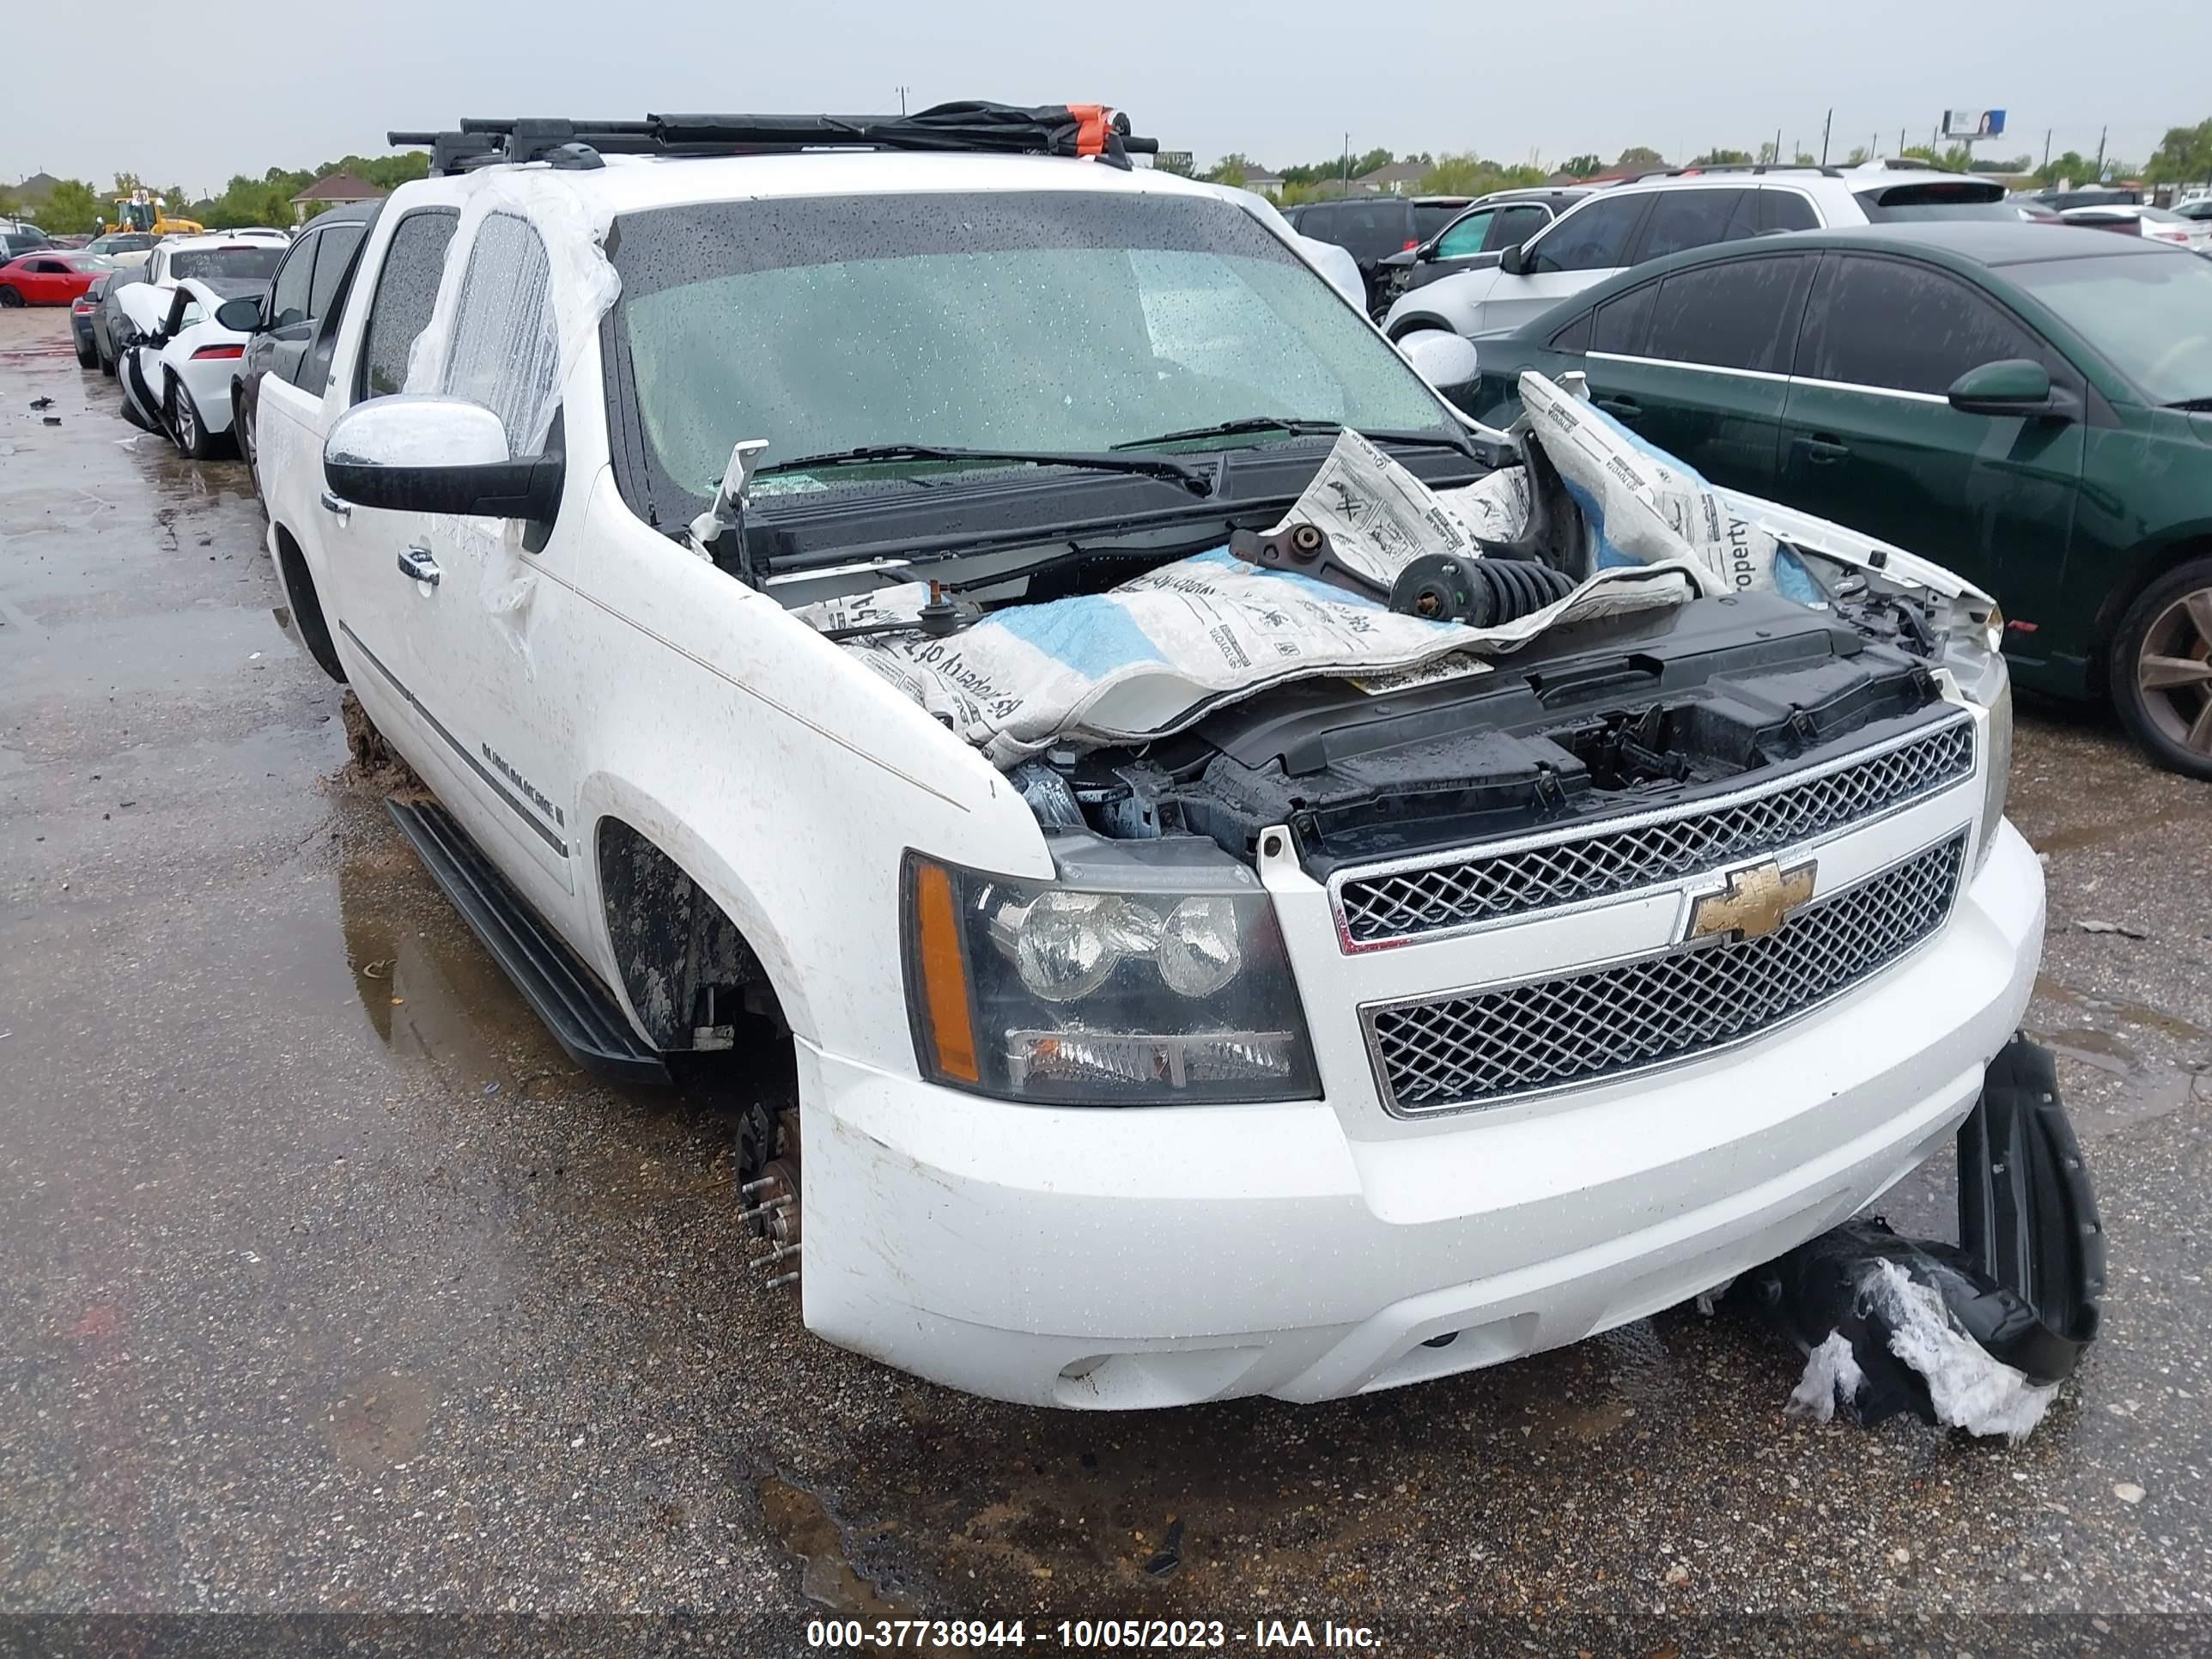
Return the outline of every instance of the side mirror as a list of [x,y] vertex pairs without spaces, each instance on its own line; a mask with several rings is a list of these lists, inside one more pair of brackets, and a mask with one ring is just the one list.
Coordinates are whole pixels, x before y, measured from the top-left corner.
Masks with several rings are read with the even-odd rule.
[[1480,376],[1478,348],[1460,335],[1438,330],[1427,330],[1409,335],[1398,344],[1401,354],[1426,383],[1442,394],[1472,385]]
[[2070,417],[2077,410],[2071,394],[2054,387],[2044,365],[2024,358],[1984,363],[1961,374],[1948,389],[1948,400],[1954,409],[1964,413],[2002,416]]
[[1514,276],[1525,274],[1524,244],[1513,244],[1500,252],[1498,268],[1504,274]]
[[228,301],[217,307],[214,314],[215,319],[222,327],[233,331],[250,334],[259,331],[261,319],[261,300],[257,296],[249,295]]
[[349,410],[333,424],[324,449],[325,479],[332,495],[356,505],[394,511],[501,518],[549,524],[557,514],[564,478],[564,459],[559,453],[520,459],[512,457],[505,428],[497,416],[481,404],[450,397],[405,393],[370,399]]

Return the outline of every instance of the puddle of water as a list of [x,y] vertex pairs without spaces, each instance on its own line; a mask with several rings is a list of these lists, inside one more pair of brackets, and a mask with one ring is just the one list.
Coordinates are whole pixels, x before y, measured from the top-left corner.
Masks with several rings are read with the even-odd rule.
[[2212,1043],[2212,1032],[2186,1019],[2142,1003],[2076,990],[2044,972],[2037,976],[2034,994],[2052,1002],[2094,1014],[2106,1014],[2124,1023],[2143,1028],[2193,1044]]
[[915,1617],[915,1608],[879,1589],[852,1565],[847,1538],[819,1497],[776,1474],[758,1476],[755,1488],[769,1532],[792,1553],[804,1561],[801,1592],[810,1601],[839,1613],[868,1621]]

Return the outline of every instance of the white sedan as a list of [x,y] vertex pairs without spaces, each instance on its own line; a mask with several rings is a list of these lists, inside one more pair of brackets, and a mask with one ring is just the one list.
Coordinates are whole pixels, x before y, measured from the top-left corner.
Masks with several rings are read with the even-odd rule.
[[2059,216],[2067,224],[2134,234],[2186,247],[2195,252],[2212,253],[2212,221],[2193,219],[2180,213],[2148,206],[2116,204],[2087,206],[2063,210]]
[[[233,442],[231,380],[251,331],[251,316],[258,305],[252,296],[227,296],[206,281],[187,277],[168,290],[169,307],[155,326],[125,351],[119,370],[125,416],[148,430],[167,434],[189,458],[209,459],[228,452]],[[230,327],[221,319],[228,300],[238,308],[232,314],[244,327]]]

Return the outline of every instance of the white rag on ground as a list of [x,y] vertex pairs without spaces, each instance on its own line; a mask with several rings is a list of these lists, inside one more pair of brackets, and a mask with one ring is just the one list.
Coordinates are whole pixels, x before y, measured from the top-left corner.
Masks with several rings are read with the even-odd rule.
[[[1297,574],[1251,565],[1220,549],[1164,565],[1102,593],[1002,608],[951,636],[900,630],[846,641],[845,647],[1005,769],[1048,748],[1140,744],[1183,729],[1221,706],[1290,680],[1344,678],[1376,694],[1415,680],[1490,672],[1485,658],[1508,653],[1555,626],[1759,586],[1808,602],[1822,596],[1794,553],[1738,514],[1698,475],[1539,375],[1522,379],[1528,435],[1553,462],[1583,524],[1582,581],[1564,599],[1512,623],[1484,630],[1391,612],[1382,602]],[[1412,559],[1426,553],[1480,558],[1478,539],[1510,540],[1528,523],[1532,485],[1526,468],[1504,469],[1467,488],[1437,493],[1357,434],[1346,430],[1284,523],[1311,521],[1328,532],[1335,558],[1385,589]],[[817,603],[795,613],[823,631],[913,621],[928,595],[918,581]]]

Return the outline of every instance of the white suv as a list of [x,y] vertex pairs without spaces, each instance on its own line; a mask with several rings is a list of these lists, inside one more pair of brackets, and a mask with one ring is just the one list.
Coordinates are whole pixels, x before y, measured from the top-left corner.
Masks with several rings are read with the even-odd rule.
[[1898,218],[2017,217],[1997,181],[1884,161],[1850,167],[1727,167],[1648,176],[1606,190],[1579,203],[1493,267],[1449,276],[1407,294],[1388,313],[1382,326],[1395,342],[1429,330],[1472,336],[1512,328],[1621,269],[1686,249],[1782,231],[1858,225]]
[[[1190,570],[1298,502],[1349,427],[1433,487],[1515,486],[1516,451],[1468,428],[1267,221],[1206,185],[1122,167],[1095,112],[960,110],[870,125],[697,116],[578,134],[555,122],[440,136],[437,174],[392,194],[331,308],[326,382],[264,381],[257,434],[271,550],[307,642],[437,797],[392,810],[431,871],[573,1054],[622,1078],[719,1077],[732,1096],[744,1196],[819,1335],[956,1388],[1036,1405],[1149,1407],[1250,1393],[1311,1401],[1420,1380],[1567,1343],[1693,1296],[1846,1218],[1952,1137],[2027,1004],[2044,925],[2039,866],[2001,813],[2010,714],[1986,600],[1900,551],[1848,560],[1821,609],[1751,592],[1565,628],[1494,666],[1263,682],[1285,644],[1189,629],[1231,690],[1154,742],[1040,738],[1016,764],[959,729],[1105,661],[1144,663],[1146,636],[1071,625],[1093,598],[1150,580],[1156,610],[1204,617]],[[1315,606],[1319,583],[1238,567],[1276,588],[1255,628],[1337,616],[1346,644],[1413,614]],[[990,684],[974,643],[986,629],[1030,651],[1031,681]],[[926,577],[928,605],[899,621],[868,604],[876,590]],[[762,1083],[796,1070],[796,1109],[768,1118]]]

